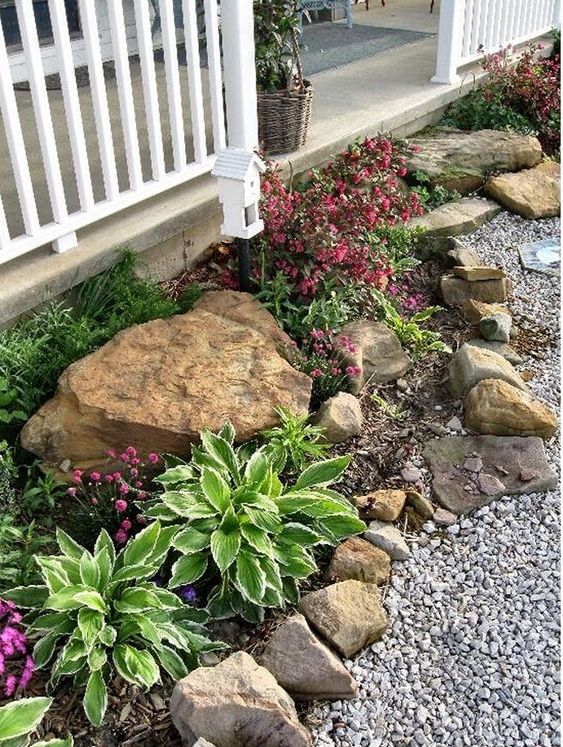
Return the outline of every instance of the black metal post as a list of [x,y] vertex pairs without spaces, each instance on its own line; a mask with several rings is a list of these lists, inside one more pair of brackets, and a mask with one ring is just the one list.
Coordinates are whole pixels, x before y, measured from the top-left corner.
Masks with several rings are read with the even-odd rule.
[[250,275],[250,254],[249,239],[237,238],[236,241],[238,256],[239,286],[241,291],[246,292],[251,292],[252,285]]

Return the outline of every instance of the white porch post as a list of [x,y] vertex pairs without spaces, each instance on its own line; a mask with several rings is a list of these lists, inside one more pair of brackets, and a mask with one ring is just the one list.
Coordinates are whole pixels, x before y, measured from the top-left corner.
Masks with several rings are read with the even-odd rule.
[[439,24],[436,73],[432,79],[434,83],[452,84],[460,80],[457,72],[458,64],[462,54],[463,30],[466,0],[441,0]]
[[555,0],[554,5],[552,23],[553,26],[559,28],[561,24],[561,0]]
[[221,22],[223,45],[224,74],[227,122],[228,146],[253,151],[258,145],[257,105],[253,7],[253,0],[221,0]]

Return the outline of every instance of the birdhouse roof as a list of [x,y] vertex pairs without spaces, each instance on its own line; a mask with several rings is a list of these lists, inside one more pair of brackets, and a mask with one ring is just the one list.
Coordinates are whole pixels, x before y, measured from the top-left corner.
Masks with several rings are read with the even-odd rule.
[[228,178],[236,180],[244,180],[247,176],[251,168],[255,165],[258,167],[259,172],[264,172],[266,167],[264,163],[257,154],[240,149],[230,147],[223,150],[218,154],[212,173],[213,176]]

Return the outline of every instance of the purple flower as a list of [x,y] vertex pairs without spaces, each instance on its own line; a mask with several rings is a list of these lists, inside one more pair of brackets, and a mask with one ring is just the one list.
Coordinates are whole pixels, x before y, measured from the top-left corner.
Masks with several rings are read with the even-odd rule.
[[192,585],[188,584],[180,587],[178,591],[180,595],[186,604],[190,605],[194,604],[197,598],[197,593],[195,587]]

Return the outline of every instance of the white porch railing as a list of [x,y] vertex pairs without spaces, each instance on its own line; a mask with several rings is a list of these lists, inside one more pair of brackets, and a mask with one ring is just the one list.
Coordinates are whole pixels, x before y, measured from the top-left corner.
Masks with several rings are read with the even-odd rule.
[[[13,179],[9,207],[0,201],[0,264],[50,242],[57,253],[77,246],[77,230],[212,170],[218,152],[226,146],[218,0],[204,0],[207,70],[202,77],[196,7],[196,0],[158,0],[158,5],[147,0],[79,0],[82,39],[89,79],[87,96],[77,82],[73,49],[63,0],[48,0],[53,36],[48,56],[51,65],[54,47],[60,81],[58,109],[54,109],[53,94],[47,91],[44,66],[45,46],[41,46],[34,16],[33,0],[15,0],[23,51],[17,55],[25,63],[30,93],[23,98],[15,91],[10,70],[11,56],[0,28],[0,110],[4,135],[0,137],[0,190],[7,204],[6,173]],[[102,14],[108,28],[115,74],[112,97],[108,97],[108,82],[101,47],[99,21]],[[236,93],[252,109],[255,105],[254,60]],[[242,7],[251,6],[251,0],[222,0],[226,15],[236,16]],[[222,42],[228,45],[231,61],[242,43],[241,38],[229,39],[229,27],[222,28]],[[152,28],[155,4],[160,15],[159,47],[156,57]],[[131,40],[134,36],[136,77],[132,83]],[[13,211],[19,201],[18,233],[14,234]],[[178,61],[178,42],[185,45],[185,60]],[[61,142],[65,143],[69,155],[61,161]],[[180,1],[183,23],[177,21]],[[229,130],[234,113],[228,112]],[[246,44],[254,52],[252,37]]]
[[452,84],[459,80],[458,71],[460,67],[477,59],[484,54],[494,52],[509,44],[519,44],[544,34],[560,23],[560,0],[441,0],[436,74],[432,82]]

